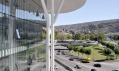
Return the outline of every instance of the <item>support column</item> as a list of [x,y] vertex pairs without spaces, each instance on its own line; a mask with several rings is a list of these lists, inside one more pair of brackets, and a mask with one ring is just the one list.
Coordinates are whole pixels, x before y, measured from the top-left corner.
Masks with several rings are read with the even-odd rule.
[[[56,18],[57,18],[60,11],[63,5],[64,1],[65,0],[62,0],[60,4],[58,10],[57,8],[57,12],[55,16],[54,9],[54,0],[51,0],[51,18],[49,18],[48,11],[44,0],[41,0],[41,3],[43,7],[43,9],[45,13],[46,23],[47,21],[46,25],[47,23],[47,35],[46,40],[47,38],[46,42],[47,40],[46,47],[46,71],[53,71],[54,71],[54,60],[55,62],[54,58],[55,60],[54,53],[54,24],[56,20]],[[51,52],[50,51],[50,31],[51,33]],[[51,23],[50,25],[50,21],[51,19]],[[50,60],[51,62],[51,65],[50,64]],[[50,58],[51,55],[51,60],[50,59]],[[51,70],[50,70],[50,66],[51,68]],[[52,53],[50,54],[52,55],[49,54]]]
[[47,8],[44,0],[41,0],[41,3],[43,7],[44,12],[45,12],[46,26],[47,30],[46,28],[47,31],[46,38],[46,71],[50,71],[50,65],[51,67],[50,62],[50,18],[49,17]]
[[54,0],[51,0],[51,71],[54,71]]
[[[14,43],[13,39],[14,27],[14,17],[9,16],[9,20],[8,31],[8,40],[9,48],[12,49],[13,49],[14,46],[13,41]],[[14,71],[15,59],[15,55],[13,54],[13,50],[10,50],[10,53],[12,53],[9,57],[9,65],[10,71]],[[15,16],[15,11],[16,13],[15,7],[13,5],[13,0],[9,0],[9,8],[10,6],[9,11],[10,13],[9,14],[13,16]]]

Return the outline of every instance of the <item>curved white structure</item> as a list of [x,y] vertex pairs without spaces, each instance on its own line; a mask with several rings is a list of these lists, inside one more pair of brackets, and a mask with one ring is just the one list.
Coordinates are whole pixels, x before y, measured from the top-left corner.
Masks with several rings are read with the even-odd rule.
[[[32,12],[37,12],[37,10],[40,14],[40,12],[43,13],[43,9],[42,11],[43,8],[42,7],[41,0],[13,0],[15,4],[13,5],[17,5],[17,9],[19,9]],[[85,4],[86,0],[64,0],[64,2],[61,10],[60,13],[65,13],[73,11],[80,8]],[[56,13],[59,7],[62,0],[54,0],[54,12]],[[47,7],[47,9],[49,12],[50,14],[51,12],[51,8],[52,10],[51,5],[52,5],[51,2],[53,0],[44,0]],[[5,1],[7,1],[6,4],[7,5],[9,5],[9,2],[10,0],[0,0],[0,3],[5,4]]]

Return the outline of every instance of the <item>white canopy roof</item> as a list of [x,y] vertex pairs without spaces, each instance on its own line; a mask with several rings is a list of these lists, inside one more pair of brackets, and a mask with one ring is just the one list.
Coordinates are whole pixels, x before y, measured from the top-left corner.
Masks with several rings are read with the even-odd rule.
[[[16,3],[17,3],[18,7],[16,8],[23,10],[33,12],[37,12],[37,10],[40,14],[41,13],[43,12],[42,5],[40,0],[16,0]],[[60,13],[64,13],[73,11],[79,8],[80,8],[85,4],[86,0],[64,0],[64,3],[60,12]],[[47,10],[49,11],[50,14],[51,6],[51,0],[45,0],[47,6]],[[55,14],[57,10],[62,0],[55,0]],[[6,4],[8,5],[9,3],[9,0],[0,0],[0,4],[1,3],[5,5],[5,1],[8,1]],[[15,0],[12,0],[14,1],[15,1]]]

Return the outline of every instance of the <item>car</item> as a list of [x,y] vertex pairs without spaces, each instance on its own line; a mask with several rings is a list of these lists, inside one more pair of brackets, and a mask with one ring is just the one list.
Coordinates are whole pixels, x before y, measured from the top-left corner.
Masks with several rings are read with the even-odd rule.
[[69,61],[74,61],[74,59],[73,58],[69,58]]
[[91,59],[89,58],[85,58],[81,60],[83,61],[81,62],[86,63],[90,63]]
[[73,68],[79,69],[83,68],[79,65],[77,65]]
[[92,65],[95,67],[101,67],[101,64],[97,64],[99,63]]
[[119,69],[114,69],[111,71],[119,71]]
[[56,65],[55,64],[54,69],[58,69],[58,66]]
[[95,69],[91,69],[91,71],[98,71]]

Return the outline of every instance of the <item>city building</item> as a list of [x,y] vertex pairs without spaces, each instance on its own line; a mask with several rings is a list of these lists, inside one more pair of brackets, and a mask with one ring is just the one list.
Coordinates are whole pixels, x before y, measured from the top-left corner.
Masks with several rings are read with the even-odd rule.
[[[68,0],[68,2],[65,0],[0,0],[0,71],[28,71],[32,70],[38,66],[33,66],[36,65],[38,64],[36,63],[40,63],[40,71],[54,71],[54,24],[57,18],[59,13],[65,13],[73,11],[81,7],[85,4],[86,0]],[[34,17],[28,15],[33,15],[39,18],[37,19],[39,20],[35,20]],[[46,32],[44,32],[42,31],[44,27],[46,28]],[[50,36],[51,34],[51,38],[50,40]],[[50,41],[51,39],[51,43],[50,45]],[[27,18],[32,17],[29,19]],[[45,37],[46,39],[46,40],[44,39]],[[52,15],[49,15],[50,14]]]

